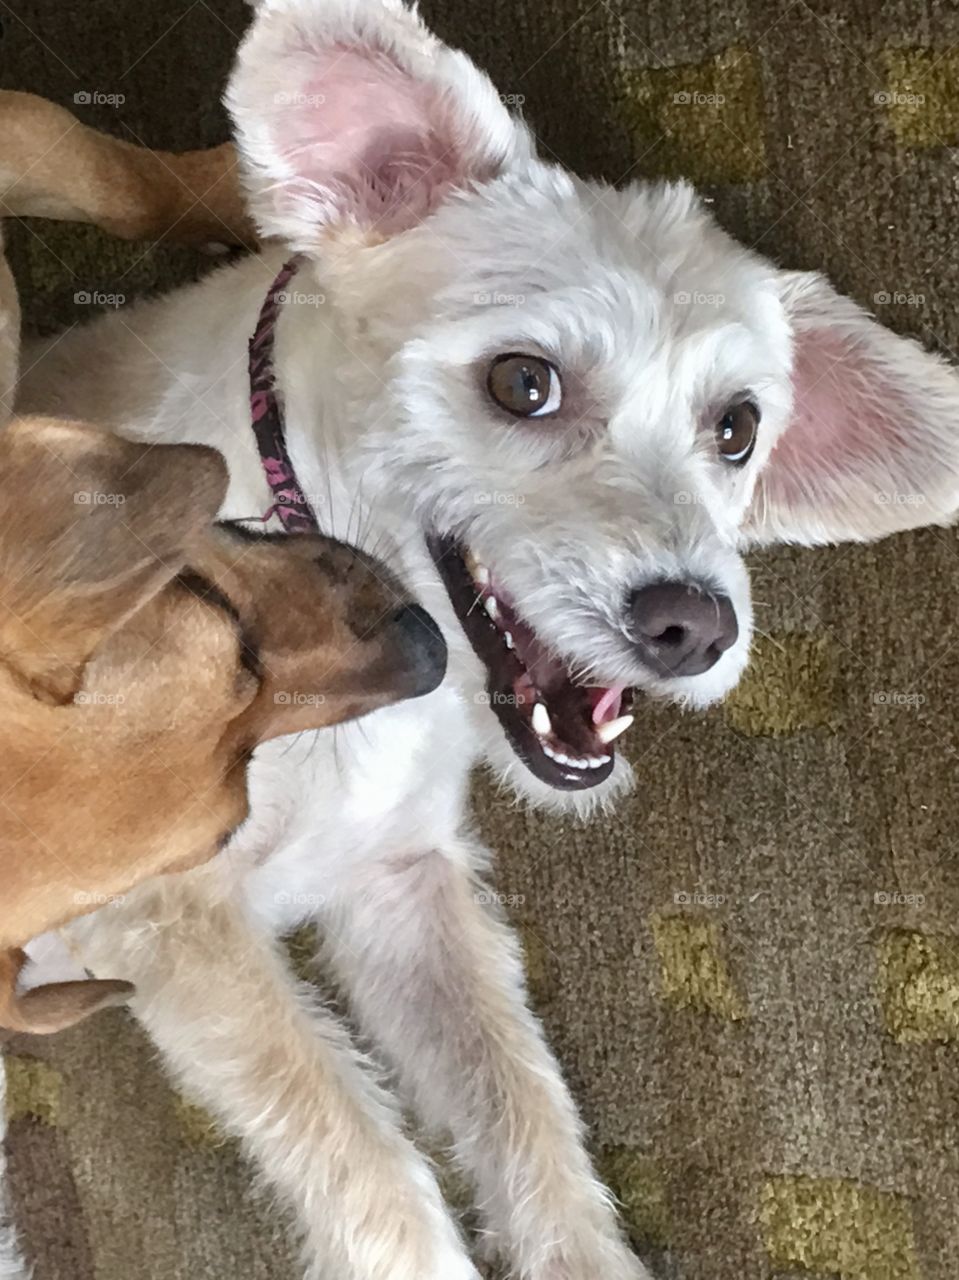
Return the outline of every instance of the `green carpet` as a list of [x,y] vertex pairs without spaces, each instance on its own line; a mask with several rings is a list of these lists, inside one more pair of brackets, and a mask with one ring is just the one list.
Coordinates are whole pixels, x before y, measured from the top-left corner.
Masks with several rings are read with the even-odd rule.
[[[938,529],[860,549],[763,555],[753,563],[762,639],[746,683],[726,706],[695,717],[644,708],[630,741],[640,785],[614,819],[586,830],[516,810],[482,792],[482,822],[499,853],[500,889],[519,898],[534,997],[589,1125],[594,1152],[619,1196],[638,1247],[663,1280],[955,1280],[959,1264],[959,787],[956,769],[956,534]],[[423,0],[427,17],[489,68],[503,93],[522,99],[549,155],[604,178],[687,173],[704,187],[724,225],[788,266],[821,268],[899,331],[959,351],[959,168],[959,9],[942,0],[550,0]],[[164,1081],[138,1031],[117,1013],[51,1042],[11,1044],[8,1149],[15,1214],[39,1280],[291,1280],[299,1274],[278,1214],[253,1197],[243,1162]],[[1,0],[3,84],[73,102],[75,93],[123,95],[123,103],[80,105],[83,119],[157,146],[194,146],[227,136],[216,100],[248,8],[239,0],[17,0],[16,11]],[[131,295],[197,271],[190,254],[116,246],[91,233],[37,225],[19,228],[12,251],[32,323],[41,327],[82,317],[73,295],[93,287]]]

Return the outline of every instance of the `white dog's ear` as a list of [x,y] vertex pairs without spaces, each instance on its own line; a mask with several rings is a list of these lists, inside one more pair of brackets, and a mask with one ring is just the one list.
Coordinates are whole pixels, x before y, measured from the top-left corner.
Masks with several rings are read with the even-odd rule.
[[259,0],[225,98],[234,121],[254,215],[264,235],[284,239],[299,251],[310,251],[329,230],[351,225],[375,236],[388,236],[421,222],[455,186],[492,177],[531,150],[527,131],[510,115],[489,79],[461,52],[443,45],[400,0]]
[[856,304],[836,293],[821,275],[784,272],[781,293],[793,331],[793,413],[761,473],[742,534],[749,543],[795,542],[807,545],[871,539],[908,528],[951,521],[959,509],[959,373],[939,357],[882,327]]

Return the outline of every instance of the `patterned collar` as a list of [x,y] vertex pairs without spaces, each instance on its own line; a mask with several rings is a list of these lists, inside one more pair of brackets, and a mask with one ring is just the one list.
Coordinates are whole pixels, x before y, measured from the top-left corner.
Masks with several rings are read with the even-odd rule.
[[276,514],[287,533],[309,533],[318,531],[319,526],[314,511],[299,484],[288,453],[282,402],[275,385],[274,351],[275,328],[286,287],[301,265],[302,259],[295,256],[283,266],[272,283],[260,311],[256,327],[249,343],[250,408],[253,429],[265,475],[273,498],[273,504],[263,517],[264,522]]

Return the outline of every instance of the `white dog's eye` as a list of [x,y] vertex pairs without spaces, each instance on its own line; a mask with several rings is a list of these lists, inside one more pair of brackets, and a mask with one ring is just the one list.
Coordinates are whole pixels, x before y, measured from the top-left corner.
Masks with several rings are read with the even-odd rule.
[[558,371],[551,363],[540,357],[514,353],[508,353],[496,357],[491,364],[487,379],[487,386],[490,396],[498,406],[515,416],[526,418],[547,416],[556,412],[562,403],[562,389]]
[[716,425],[716,438],[719,452],[724,461],[734,465],[742,465],[749,459],[755,446],[760,415],[758,407],[750,400],[744,400],[730,406]]

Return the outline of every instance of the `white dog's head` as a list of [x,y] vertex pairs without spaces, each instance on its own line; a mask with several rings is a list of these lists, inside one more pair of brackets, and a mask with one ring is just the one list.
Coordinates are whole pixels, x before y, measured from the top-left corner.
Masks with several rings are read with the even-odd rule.
[[262,0],[227,96],[261,230],[322,261],[344,340],[357,353],[356,394],[374,428],[372,482],[381,496],[415,511],[460,621],[484,669],[489,699],[514,753],[544,787],[580,791],[596,787],[613,773],[613,741],[635,689],[703,705],[729,692],[746,664],[752,616],[742,548],[757,542],[864,539],[951,518],[959,501],[959,378],[944,362],[886,331],[817,276],[784,272],[730,240],[684,184],[636,184],[620,192],[537,159],[528,133],[469,59],[437,41],[399,0]]

